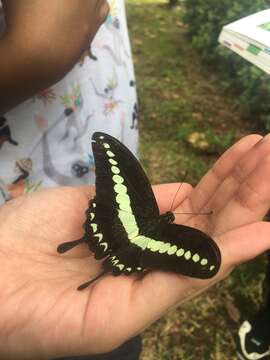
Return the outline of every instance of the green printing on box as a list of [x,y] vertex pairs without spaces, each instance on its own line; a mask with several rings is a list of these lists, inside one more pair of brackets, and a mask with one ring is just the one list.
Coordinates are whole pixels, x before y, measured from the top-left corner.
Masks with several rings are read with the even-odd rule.
[[258,47],[252,44],[250,44],[247,49],[247,51],[255,55],[258,55],[261,51],[262,50]]
[[270,22],[263,24],[258,27],[260,27],[270,32]]

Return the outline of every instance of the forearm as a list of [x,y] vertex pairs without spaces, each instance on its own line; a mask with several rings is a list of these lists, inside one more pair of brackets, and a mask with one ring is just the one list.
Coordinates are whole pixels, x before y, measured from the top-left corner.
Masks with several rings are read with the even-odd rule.
[[41,0],[10,0],[3,1],[7,23],[7,31],[4,38],[0,42],[0,114],[4,113],[16,105],[59,80],[76,64],[84,50],[88,47],[95,34],[106,15],[108,9],[106,1],[90,0],[49,0],[45,2]]
[[68,66],[64,64],[58,64],[56,59],[50,58],[49,53],[47,57],[42,58],[42,54],[39,55],[31,52],[21,51],[17,48],[15,50],[10,44],[3,40],[0,44],[0,114],[3,114],[30,97],[58,81],[68,70]]

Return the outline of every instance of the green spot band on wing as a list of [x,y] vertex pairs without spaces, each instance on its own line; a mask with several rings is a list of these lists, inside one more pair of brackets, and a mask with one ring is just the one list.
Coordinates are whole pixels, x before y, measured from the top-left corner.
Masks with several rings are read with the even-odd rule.
[[149,242],[148,240],[147,249],[148,247],[151,251],[155,252],[159,250],[161,245],[164,243],[160,241],[156,241],[152,239],[148,238]]
[[134,226],[134,230],[132,230],[131,226],[128,233],[128,237],[131,242],[132,242],[133,239],[137,237],[139,233],[139,229]]
[[115,157],[115,155],[112,151],[108,150],[107,152],[106,150],[106,154],[109,156],[107,157]]
[[200,256],[198,254],[194,254],[192,258],[192,260],[196,263],[200,260]]
[[169,243],[165,243],[163,242],[160,247],[159,249],[159,253],[166,253],[169,249],[171,246],[171,244]]
[[111,165],[117,165],[118,164],[117,161],[113,160],[115,159],[110,158],[109,161]]
[[145,250],[149,241],[149,238],[140,235],[136,237],[132,239],[131,238],[131,242],[138,246],[139,247],[143,250]]
[[183,256],[185,252],[183,248],[180,248],[176,253],[177,256],[179,257]]
[[[132,213],[132,210],[130,206],[130,199],[128,195],[127,194],[123,194],[119,193],[121,194],[117,194],[116,198],[116,202],[118,203],[121,210]],[[126,224],[124,223],[122,223],[125,228],[126,226]],[[135,218],[134,219],[135,221]],[[137,224],[136,225],[137,227]]]
[[203,258],[200,263],[201,263],[202,266],[204,266],[208,264],[208,260],[204,258]]
[[130,212],[119,210],[118,211],[118,215],[120,220],[124,227],[129,239],[131,239],[137,236],[139,231],[134,215]]
[[167,255],[172,255],[176,253],[177,249],[178,249],[176,245],[174,245],[169,248],[167,253],[169,254]]
[[97,231],[97,224],[93,223],[92,222],[91,226],[94,233]]
[[119,220],[120,219],[122,223],[128,226],[133,225],[133,224],[136,225],[136,228],[134,225],[134,228],[138,229],[137,225],[136,224],[135,216],[132,213],[124,211],[120,209],[118,211]]
[[192,256],[190,251],[187,251],[184,256],[186,260],[192,259],[191,258]]
[[120,205],[123,205],[130,206],[130,199],[128,195],[126,194],[119,193],[121,194],[117,194],[116,198],[116,202]]
[[[116,194],[116,198],[115,199],[119,206],[118,213],[119,218],[126,232],[129,239],[135,238],[138,234],[139,230],[135,217],[132,213],[132,210],[130,204],[130,198],[127,192],[127,188],[124,184],[124,178],[120,175],[120,169],[116,166],[112,166],[111,169],[113,175],[112,179],[115,184],[114,186],[114,190]],[[109,151],[105,153],[108,155],[110,164],[115,165],[117,164],[117,161],[110,158],[115,155]]]
[[116,184],[115,186],[114,184],[114,189],[117,194],[126,194],[127,192],[127,187],[125,185],[121,184]]
[[111,146],[107,143],[105,143],[103,144],[104,148],[109,149],[110,147]]
[[119,175],[114,175],[112,179],[114,182],[114,183],[118,184],[122,184],[124,181],[123,177],[122,177]]
[[120,204],[119,206],[121,210],[131,213],[132,213],[132,210],[129,204]]
[[120,172],[120,169],[118,167],[114,166],[112,166],[111,169],[112,173],[117,174],[121,173]]

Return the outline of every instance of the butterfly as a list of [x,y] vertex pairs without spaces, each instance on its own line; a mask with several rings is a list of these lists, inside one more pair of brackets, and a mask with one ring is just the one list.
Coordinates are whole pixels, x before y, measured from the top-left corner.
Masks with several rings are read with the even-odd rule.
[[89,207],[86,212],[86,220],[84,224],[85,235],[80,239],[58,245],[58,252],[63,253],[82,243],[86,243],[97,260],[103,259],[102,265],[103,271],[95,278],[79,286],[78,290],[82,290],[107,273],[117,276],[123,274],[127,275],[144,272],[148,270],[159,270],[177,273],[191,277],[205,279],[213,277],[219,270],[221,262],[221,256],[220,251],[214,240],[205,233],[195,228],[173,223],[175,219],[174,214],[170,211],[160,215],[156,200],[149,181],[139,162],[126,146],[110,135],[100,132],[95,132],[92,137],[92,148],[95,161],[96,177],[96,196],[89,201]]

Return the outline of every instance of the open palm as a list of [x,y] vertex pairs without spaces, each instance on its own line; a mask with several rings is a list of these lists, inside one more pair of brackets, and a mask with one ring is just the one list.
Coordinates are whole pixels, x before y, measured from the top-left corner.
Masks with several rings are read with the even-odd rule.
[[[100,271],[100,262],[96,261],[89,252],[85,244],[64,255],[57,254],[56,249],[59,244],[81,237],[83,233],[82,227],[89,198],[93,195],[94,189],[90,187],[72,188],[67,187],[45,190],[13,200],[0,208],[0,358],[10,359],[46,359],[69,355],[104,352],[111,350],[129,338],[140,332],[161,316],[170,308],[189,299],[223,278],[238,264],[253,258],[270,247],[270,224],[262,221],[270,205],[270,138],[266,137],[260,143],[261,136],[252,135],[242,139],[227,151],[194,189],[189,184],[182,184],[173,210],[178,213],[213,211],[210,216],[177,214],[177,222],[196,227],[210,234],[218,242],[222,255],[222,266],[216,278],[208,280],[197,280],[174,274],[158,272],[151,272],[141,278],[135,275],[115,277],[108,275],[98,281],[89,288],[81,292],[75,290],[80,284],[97,275]],[[161,212],[168,211],[180,184],[169,184],[153,187]]]

